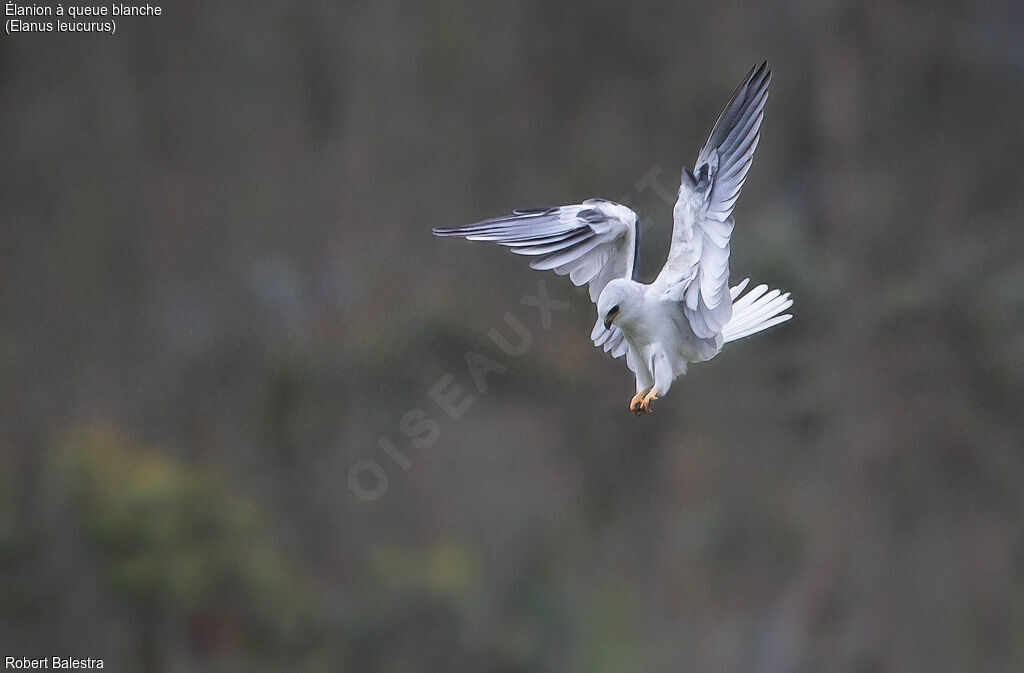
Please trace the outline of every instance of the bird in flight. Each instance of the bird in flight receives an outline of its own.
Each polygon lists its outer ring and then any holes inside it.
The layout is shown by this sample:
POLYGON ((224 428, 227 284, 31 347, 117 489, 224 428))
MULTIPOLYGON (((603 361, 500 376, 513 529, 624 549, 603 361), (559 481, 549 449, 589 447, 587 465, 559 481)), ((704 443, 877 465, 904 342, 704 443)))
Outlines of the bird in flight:
POLYGON ((653 282, 645 284, 637 281, 638 215, 626 206, 603 199, 590 199, 580 204, 533 210, 516 210, 511 214, 459 228, 434 228, 433 234, 495 243, 509 247, 512 253, 534 257, 530 267, 568 276, 575 285, 589 284, 590 299, 596 303, 598 317, 591 336, 595 345, 616 358, 626 355, 626 364, 636 377, 636 392, 628 407, 636 415, 651 413, 651 403, 667 394, 675 378, 686 372, 687 364, 708 361, 720 352, 724 345, 791 319, 786 310, 793 306, 788 294, 760 285, 744 294, 749 278, 729 287, 730 241, 734 226, 732 212, 752 162, 772 75, 766 63, 753 67, 732 96, 698 155, 694 170, 684 167, 673 213, 673 230, 667 261, 653 282))

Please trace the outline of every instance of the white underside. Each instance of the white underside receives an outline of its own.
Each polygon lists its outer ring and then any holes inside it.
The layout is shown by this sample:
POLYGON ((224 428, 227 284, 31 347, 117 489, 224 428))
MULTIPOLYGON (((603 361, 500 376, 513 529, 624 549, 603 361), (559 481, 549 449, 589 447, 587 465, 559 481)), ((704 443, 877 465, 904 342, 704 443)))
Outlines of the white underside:
POLYGON ((790 319, 791 315, 782 313, 793 304, 788 295, 761 285, 740 296, 748 283, 749 278, 731 289, 732 317, 714 338, 700 338, 695 335, 685 315, 682 303, 649 297, 645 291, 638 317, 619 326, 627 346, 627 364, 636 376, 637 393, 654 389, 659 396, 664 396, 669 390, 674 379, 686 372, 687 363, 707 361, 716 356, 725 344, 761 331, 790 319))

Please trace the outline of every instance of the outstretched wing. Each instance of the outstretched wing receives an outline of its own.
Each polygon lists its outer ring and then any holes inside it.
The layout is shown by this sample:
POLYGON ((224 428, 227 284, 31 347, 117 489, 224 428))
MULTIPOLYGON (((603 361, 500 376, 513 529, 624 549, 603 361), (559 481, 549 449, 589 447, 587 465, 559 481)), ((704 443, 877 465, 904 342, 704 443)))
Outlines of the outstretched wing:
MULTIPOLYGON (((606 285, 613 279, 634 277, 637 256, 637 214, 628 207, 602 199, 591 199, 580 204, 537 210, 513 211, 512 215, 487 220, 461 228, 434 228, 433 233, 439 236, 459 236, 470 240, 489 241, 509 247, 512 253, 536 257, 529 265, 537 270, 552 270, 561 275, 567 275, 577 287, 588 283, 591 300, 595 303, 606 285)), ((592 336, 596 345, 618 357, 627 351, 620 329, 605 330, 599 321, 592 336)))
POLYGON ((509 247, 514 254, 538 257, 530 262, 530 267, 539 270, 552 270, 561 275, 568 275, 575 285, 589 284, 589 295, 595 303, 605 286, 613 279, 632 277, 636 260, 637 214, 627 207, 604 199, 590 199, 579 205, 570 205, 540 210, 519 210, 508 216, 490 219, 460 228, 434 228, 433 233, 438 236, 457 236, 478 241, 489 241, 509 247))
POLYGON ((653 284, 666 300, 685 301, 684 311, 696 336, 703 338, 714 338, 730 320, 732 309, 729 287, 729 267, 730 241, 734 223, 732 212, 750 167, 757 144, 771 77, 765 62, 751 70, 735 92, 719 118, 707 142, 700 152, 693 172, 683 168, 678 199, 674 208, 674 229, 668 260, 653 284))

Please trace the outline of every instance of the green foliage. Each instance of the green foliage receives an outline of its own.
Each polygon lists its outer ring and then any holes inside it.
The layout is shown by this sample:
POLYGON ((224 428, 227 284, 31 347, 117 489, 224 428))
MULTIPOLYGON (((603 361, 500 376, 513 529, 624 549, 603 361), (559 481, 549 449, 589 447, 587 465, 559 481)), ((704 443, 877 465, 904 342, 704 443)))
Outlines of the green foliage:
POLYGON ((635 591, 629 585, 619 582, 612 582, 587 596, 587 609, 583 611, 584 617, 581 630, 582 645, 581 650, 585 655, 581 670, 591 673, 612 673, 622 671, 640 670, 642 662, 636 638, 637 617, 640 611, 635 591))
POLYGON ((442 595, 465 598, 481 586, 481 571, 477 557, 469 547, 452 542, 441 542, 423 551, 417 551, 385 545, 376 548, 370 556, 373 573, 380 584, 397 589, 419 589, 442 595))
POLYGON ((250 502, 232 493, 225 479, 210 471, 187 466, 154 449, 130 445, 111 432, 99 430, 79 434, 65 442, 57 458, 58 471, 73 502, 85 539, 102 556, 104 576, 113 593, 144 614, 153 614, 186 620, 192 627, 230 633, 228 640, 242 639, 256 649, 269 646, 284 647, 303 645, 316 633, 317 606, 294 565, 276 549, 261 514, 250 502))

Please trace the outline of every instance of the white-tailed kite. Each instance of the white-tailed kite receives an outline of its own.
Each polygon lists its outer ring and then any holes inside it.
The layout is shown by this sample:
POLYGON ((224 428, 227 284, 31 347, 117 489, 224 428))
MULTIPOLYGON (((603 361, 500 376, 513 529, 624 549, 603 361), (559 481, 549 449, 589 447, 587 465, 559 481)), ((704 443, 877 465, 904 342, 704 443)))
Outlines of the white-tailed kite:
POLYGON ((651 413, 651 402, 665 395, 676 377, 685 373, 687 362, 709 361, 728 343, 782 323, 793 316, 783 313, 793 304, 788 295, 761 285, 741 296, 750 279, 729 288, 730 240, 734 225, 732 212, 752 162, 772 74, 765 63, 751 70, 730 99, 696 161, 694 172, 684 167, 673 213, 673 233, 667 261, 654 282, 646 284, 636 281, 638 216, 628 207, 602 199, 590 199, 581 204, 534 210, 516 210, 509 216, 486 220, 466 227, 433 229, 435 235, 490 241, 510 247, 512 253, 535 256, 530 267, 569 276, 574 285, 589 284, 590 298, 596 302, 598 317, 591 336, 595 345, 616 358, 625 355, 627 364, 636 377, 636 393, 628 406, 634 414, 651 413))

